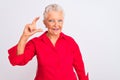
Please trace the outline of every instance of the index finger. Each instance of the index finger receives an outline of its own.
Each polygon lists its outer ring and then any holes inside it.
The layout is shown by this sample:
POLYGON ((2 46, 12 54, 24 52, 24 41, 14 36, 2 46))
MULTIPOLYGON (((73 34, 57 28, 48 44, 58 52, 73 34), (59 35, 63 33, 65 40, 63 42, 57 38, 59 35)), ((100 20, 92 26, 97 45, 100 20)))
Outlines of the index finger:
POLYGON ((35 24, 39 19, 39 17, 36 17, 32 22, 32 24, 35 24))

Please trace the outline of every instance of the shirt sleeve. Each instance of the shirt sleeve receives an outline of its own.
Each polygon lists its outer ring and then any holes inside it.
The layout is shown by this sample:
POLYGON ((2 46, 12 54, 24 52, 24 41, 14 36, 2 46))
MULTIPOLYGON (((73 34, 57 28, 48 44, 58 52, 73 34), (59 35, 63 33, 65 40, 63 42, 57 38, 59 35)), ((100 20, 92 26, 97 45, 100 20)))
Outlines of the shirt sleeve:
POLYGON ((35 53, 35 47, 32 40, 31 40, 26 44, 25 48, 24 53, 20 55, 17 55, 17 45, 14 46, 8 50, 8 54, 9 54, 8 58, 10 62, 13 66, 17 65, 21 65, 21 66, 26 64, 27 62, 28 64, 28 60, 29 61, 34 57, 35 53))
POLYGON ((75 69, 78 76, 79 80, 89 80, 88 77, 88 73, 86 76, 85 71, 84 64, 81 53, 79 47, 75 41, 74 40, 73 44, 74 42, 73 47, 74 45, 73 50, 74 60, 73 61, 73 65, 75 69))

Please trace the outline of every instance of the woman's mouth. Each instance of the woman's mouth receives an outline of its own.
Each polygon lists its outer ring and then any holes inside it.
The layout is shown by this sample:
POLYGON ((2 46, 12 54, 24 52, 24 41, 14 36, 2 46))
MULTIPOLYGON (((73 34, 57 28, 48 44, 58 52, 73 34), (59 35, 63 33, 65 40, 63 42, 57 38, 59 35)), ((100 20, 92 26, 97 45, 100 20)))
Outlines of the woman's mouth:
POLYGON ((54 31, 58 31, 60 29, 58 28, 53 28, 54 31))

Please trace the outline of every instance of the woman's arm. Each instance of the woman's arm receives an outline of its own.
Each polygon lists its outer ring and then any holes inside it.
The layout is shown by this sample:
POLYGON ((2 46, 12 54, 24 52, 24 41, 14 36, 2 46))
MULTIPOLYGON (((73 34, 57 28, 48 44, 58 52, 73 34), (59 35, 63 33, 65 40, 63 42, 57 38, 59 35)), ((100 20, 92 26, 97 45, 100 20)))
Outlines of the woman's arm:
POLYGON ((39 17, 36 17, 32 22, 31 24, 27 24, 24 29, 23 33, 18 43, 17 50, 17 55, 20 55, 24 53, 25 46, 27 41, 29 37, 38 32, 41 32, 43 30, 41 29, 36 29, 36 23, 39 19, 39 17))
POLYGON ((31 60, 34 55, 35 51, 35 45, 33 41, 31 39, 28 43, 27 41, 29 38, 31 36, 37 32, 41 32, 43 30, 41 29, 36 29, 36 23, 39 18, 38 16, 37 18, 35 18, 31 24, 27 24, 24 29, 23 33, 17 45, 13 47, 8 50, 9 55, 9 59, 12 65, 24 65, 30 60, 31 60))
POLYGON ((74 60, 73 65, 77 73, 79 80, 89 80, 88 75, 89 74, 86 75, 84 63, 82 57, 81 51, 80 51, 79 47, 75 41, 73 42, 74 44, 74 49, 73 47, 74 56, 74 60))

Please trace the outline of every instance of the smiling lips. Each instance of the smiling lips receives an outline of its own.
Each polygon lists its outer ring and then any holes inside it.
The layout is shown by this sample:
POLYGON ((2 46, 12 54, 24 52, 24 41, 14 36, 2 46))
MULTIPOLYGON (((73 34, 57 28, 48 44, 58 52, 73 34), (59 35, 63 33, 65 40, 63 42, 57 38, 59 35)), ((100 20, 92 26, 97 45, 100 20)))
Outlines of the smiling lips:
POLYGON ((58 28, 54 28, 51 30, 57 31, 60 29, 58 28))

